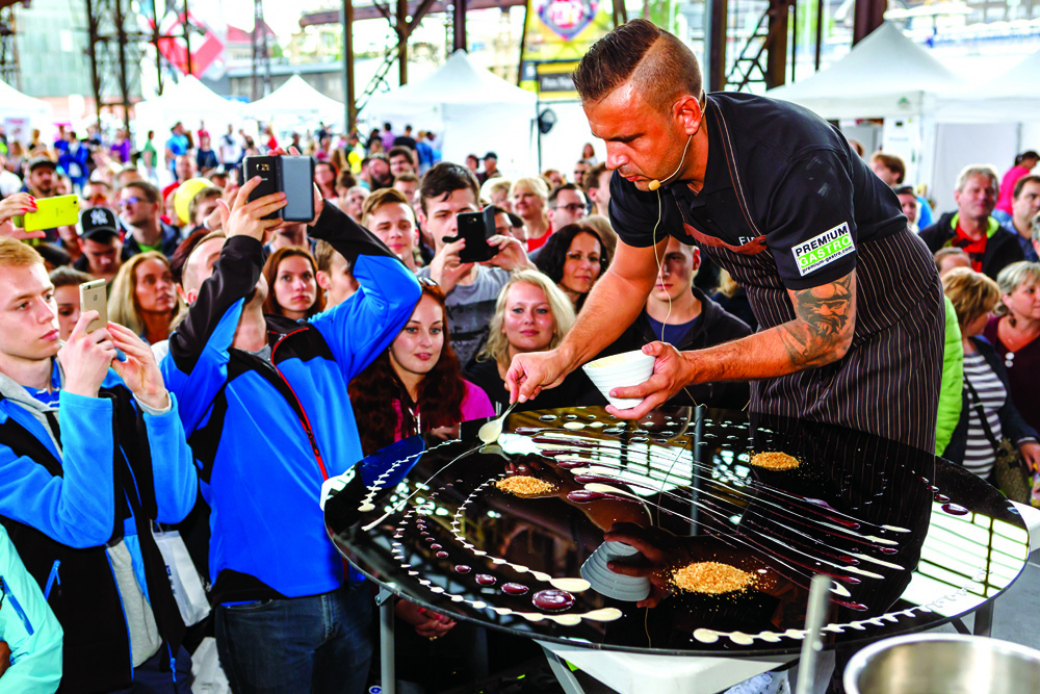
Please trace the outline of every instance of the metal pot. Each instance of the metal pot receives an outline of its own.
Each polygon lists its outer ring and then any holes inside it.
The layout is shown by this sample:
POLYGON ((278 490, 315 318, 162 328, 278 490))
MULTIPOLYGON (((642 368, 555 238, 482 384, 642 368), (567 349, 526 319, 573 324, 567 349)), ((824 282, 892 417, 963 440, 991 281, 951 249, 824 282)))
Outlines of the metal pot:
POLYGON ((880 641, 857 652, 851 659, 843 675, 844 688, 848 694, 1021 694, 1040 691, 1040 651, 1005 641, 982 637, 951 634, 922 634, 896 637, 880 641))

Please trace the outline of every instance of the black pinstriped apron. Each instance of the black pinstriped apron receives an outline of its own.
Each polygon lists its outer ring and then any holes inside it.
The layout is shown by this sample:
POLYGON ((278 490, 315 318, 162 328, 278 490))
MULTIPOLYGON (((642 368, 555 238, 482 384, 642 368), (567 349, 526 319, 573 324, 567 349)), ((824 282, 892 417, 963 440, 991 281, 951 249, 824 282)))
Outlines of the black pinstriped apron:
MULTIPOLYGON (((840 425, 899 441, 929 452, 934 451, 944 340, 945 319, 942 293, 932 257, 923 242, 908 230, 884 238, 859 244, 856 271, 856 323, 851 348, 841 360, 818 368, 811 368, 783 377, 759 380, 751 384, 751 410, 840 425)), ((721 128, 725 157, 733 187, 752 241, 737 247, 696 230, 682 204, 678 204, 687 234, 695 239, 702 251, 724 268, 745 288, 761 331, 795 319, 795 313, 764 234, 760 231, 748 206, 724 116, 715 108, 721 128)))

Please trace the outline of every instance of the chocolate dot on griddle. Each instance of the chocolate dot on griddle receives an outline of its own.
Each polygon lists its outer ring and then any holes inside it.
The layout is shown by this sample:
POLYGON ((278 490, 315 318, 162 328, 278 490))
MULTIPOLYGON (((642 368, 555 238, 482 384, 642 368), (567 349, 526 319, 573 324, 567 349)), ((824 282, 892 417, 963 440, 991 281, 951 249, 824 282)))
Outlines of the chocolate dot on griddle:
POLYGON ((528 586, 516 583, 507 583, 502 586, 502 591, 510 595, 521 595, 526 594, 529 590, 528 586))
POLYGON ((475 577, 476 582, 480 585, 485 586, 489 586, 495 584, 497 580, 494 576, 487 574, 477 574, 475 577))
POLYGON ((467 574, 472 571, 471 567, 466 565, 456 565, 454 568, 454 572, 462 574, 467 574))
POLYGON ((434 555, 438 558, 444 558, 448 557, 448 553, 445 551, 439 551, 434 555))
POLYGON ((556 612, 565 610, 569 608, 573 605, 575 600, 573 595, 565 591, 553 589, 536 592, 532 598, 533 604, 540 609, 551 612, 556 612))

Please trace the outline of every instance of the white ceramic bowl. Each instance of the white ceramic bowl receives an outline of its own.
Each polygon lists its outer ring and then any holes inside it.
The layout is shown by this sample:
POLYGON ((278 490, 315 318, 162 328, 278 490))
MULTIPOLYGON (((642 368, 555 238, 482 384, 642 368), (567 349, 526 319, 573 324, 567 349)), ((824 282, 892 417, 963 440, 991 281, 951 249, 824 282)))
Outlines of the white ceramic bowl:
POLYGON ((610 403, 619 409, 631 409, 643 401, 639 398, 616 398, 608 395, 613 388, 639 385, 649 379, 653 372, 655 357, 644 354, 640 349, 599 359, 583 365, 584 372, 610 403))

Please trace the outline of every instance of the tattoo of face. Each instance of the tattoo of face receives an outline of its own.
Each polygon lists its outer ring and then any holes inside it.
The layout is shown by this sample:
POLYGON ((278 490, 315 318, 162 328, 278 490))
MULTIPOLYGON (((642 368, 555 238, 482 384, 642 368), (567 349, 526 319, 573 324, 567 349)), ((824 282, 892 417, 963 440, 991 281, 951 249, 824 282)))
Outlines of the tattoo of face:
POLYGON ((832 283, 790 293, 798 320, 779 326, 781 339, 793 363, 800 367, 819 366, 836 360, 835 348, 851 336, 855 323, 855 296, 854 273, 850 274, 832 283))
POLYGON ((852 315, 852 306, 853 294, 851 285, 852 279, 851 274, 834 282, 794 293, 796 314, 812 328, 816 334, 822 338, 839 338, 844 334, 852 315))

